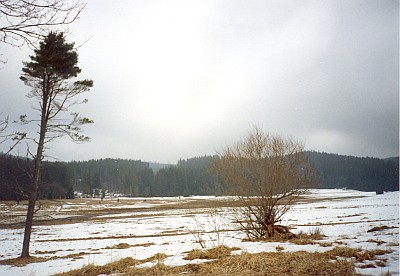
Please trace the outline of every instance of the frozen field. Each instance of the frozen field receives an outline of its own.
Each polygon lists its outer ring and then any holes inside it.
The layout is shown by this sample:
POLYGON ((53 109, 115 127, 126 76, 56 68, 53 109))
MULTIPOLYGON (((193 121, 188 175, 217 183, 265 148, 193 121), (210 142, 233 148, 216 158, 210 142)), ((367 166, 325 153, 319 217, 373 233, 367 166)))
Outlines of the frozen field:
MULTIPOLYGON (((373 193, 348 190, 313 190, 310 194, 305 196, 300 204, 294 206, 285 217, 284 224, 292 228, 293 233, 301 231, 307 232, 318 228, 326 237, 322 242, 333 245, 323 247, 317 244, 298 245, 287 242, 243 242, 244 236, 235 229, 230 217, 229 199, 220 197, 156 198, 110 199, 80 199, 46 202, 37 216, 39 226, 34 226, 31 245, 31 256, 46 258, 48 261, 33 263, 20 267, 0 264, 0 275, 49 275, 78 268, 88 264, 104 264, 128 256, 137 259, 145 259, 157 253, 164 253, 170 256, 163 261, 167 265, 180 265, 199 261, 188 261, 183 259, 188 251, 194 248, 200 248, 200 239, 208 248, 223 244, 240 248, 235 254, 245 251, 252 253, 264 251, 275 251, 278 244, 282 247, 284 252, 304 250, 312 252, 329 250, 336 246, 345 246, 369 250, 378 249, 387 249, 392 252, 382 256, 386 261, 386 266, 373 268, 356 268, 359 273, 371 275, 382 275, 388 272, 392 275, 399 275, 399 192, 390 192, 380 195, 373 193), (383 230, 367 232, 376 226, 388 226, 383 230)), ((13 202, 0 202, 0 260, 18 257, 21 250, 23 234, 22 222, 25 214, 25 206, 17 205, 13 202)), ((150 262, 142 265, 152 265, 150 262)))

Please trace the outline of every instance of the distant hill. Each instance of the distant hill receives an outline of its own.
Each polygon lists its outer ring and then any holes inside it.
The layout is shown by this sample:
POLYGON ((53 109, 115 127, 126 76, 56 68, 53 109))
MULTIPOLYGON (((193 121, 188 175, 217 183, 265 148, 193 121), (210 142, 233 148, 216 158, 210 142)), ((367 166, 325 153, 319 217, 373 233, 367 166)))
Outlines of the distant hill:
POLYGON ((391 158, 386 158, 382 160, 395 162, 398 164, 399 164, 399 157, 389 157, 391 158))
POLYGON ((397 157, 383 159, 367 157, 358 157, 316 152, 306 152, 310 162, 315 168, 319 177, 320 188, 349 188, 364 191, 374 191, 378 190, 387 191, 394 191, 399 190, 399 158, 397 157))
POLYGON ((151 170, 152 168, 153 173, 155 174, 161 169, 167 168, 173 166, 177 166, 173 164, 169 164, 157 163, 149 162, 149 166, 151 170))
MULTIPOLYGON (((67 162, 43 162, 42 183, 39 193, 40 198, 68 198, 73 197, 73 192, 78 191, 89 196, 96 195, 96 191, 101 190, 107 191, 111 194, 120 194, 134 196, 176 196, 199 195, 217 195, 221 193, 215 178, 210 174, 209 167, 215 156, 201 156, 178 161, 176 165, 172 164, 150 163, 139 160, 107 159, 67 162)), ((383 159, 366 157, 358 157, 316 152, 306 152, 310 163, 314 166, 318 177, 319 188, 346 188, 364 191, 399 191, 399 157, 395 157, 383 159)), ((21 200, 25 198, 24 191, 29 180, 28 172, 31 165, 31 160, 9 156, 0 160, 0 200, 21 200)))

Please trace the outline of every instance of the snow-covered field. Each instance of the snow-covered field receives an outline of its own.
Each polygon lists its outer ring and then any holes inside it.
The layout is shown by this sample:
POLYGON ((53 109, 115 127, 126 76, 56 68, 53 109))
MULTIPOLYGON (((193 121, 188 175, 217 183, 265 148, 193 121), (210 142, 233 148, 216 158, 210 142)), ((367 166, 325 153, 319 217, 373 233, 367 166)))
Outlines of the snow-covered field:
MULTIPOLYGON (((388 272, 392 275, 399 275, 399 192, 390 192, 380 195, 374 193, 349 190, 313 190, 302 203, 294 206, 287 214, 283 223, 292 228, 294 233, 301 231, 307 232, 318 229, 327 237, 321 242, 332 243, 332 246, 309 245, 298 245, 287 242, 245 242, 243 234, 237 231, 231 220, 229 207, 211 208, 182 207, 184 203, 207 201, 213 206, 212 202, 226 200, 220 197, 158 198, 141 198, 116 200, 111 201, 95 199, 62 201, 39 212, 38 218, 65 219, 66 223, 45 223, 41 226, 34 227, 31 245, 31 256, 49 258, 44 262, 33 263, 20 267, 0 264, 0 275, 47 275, 79 268, 88 264, 104 264, 128 256, 137 259, 145 259, 157 253, 164 253, 171 256, 164 260, 165 264, 170 266, 199 262, 199 260, 188 261, 183 259, 188 251, 194 248, 200 248, 199 239, 208 247, 224 244, 231 247, 235 246, 240 248, 235 254, 245 251, 252 253, 264 251, 275 251, 278 245, 284 248, 284 252, 304 250, 311 252, 329 250, 336 246, 345 246, 367 250, 386 249, 392 252, 381 257, 387 259, 385 267, 367 268, 356 268, 359 273, 373 275, 382 275, 388 272), (388 226, 387 230, 367 232, 375 226, 388 226)), ((0 226, 0 260, 15 258, 20 254, 23 231, 21 227, 4 227, 0 226)), ((24 213, 24 206, 0 202, 0 215, 10 223, 22 221, 24 213)), ((141 265, 152 265, 150 262, 141 265)))

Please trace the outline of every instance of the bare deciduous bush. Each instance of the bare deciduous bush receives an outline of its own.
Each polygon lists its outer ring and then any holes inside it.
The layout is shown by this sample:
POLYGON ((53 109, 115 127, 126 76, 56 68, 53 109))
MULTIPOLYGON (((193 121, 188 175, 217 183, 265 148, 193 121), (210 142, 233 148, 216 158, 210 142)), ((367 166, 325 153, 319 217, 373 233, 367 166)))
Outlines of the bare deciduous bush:
POLYGON ((222 233, 224 229, 225 225, 224 221, 221 218, 219 213, 223 211, 217 209, 212 209, 209 216, 203 224, 196 216, 193 217, 195 229, 188 229, 189 233, 191 233, 195 240, 195 242, 199 244, 203 249, 207 247, 207 243, 212 247, 217 247, 223 245, 225 236, 222 233), (207 230, 208 227, 211 230, 207 230))
POLYGON ((235 217, 236 221, 249 238, 273 237, 278 233, 287 234, 288 230, 285 226, 279 225, 284 215, 302 194, 315 183, 314 172, 308 162, 304 152, 304 144, 292 138, 284 138, 280 136, 266 133, 259 127, 254 127, 249 133, 247 137, 232 146, 228 146, 213 162, 212 168, 222 189, 226 194, 236 196, 243 206, 237 209, 235 217))

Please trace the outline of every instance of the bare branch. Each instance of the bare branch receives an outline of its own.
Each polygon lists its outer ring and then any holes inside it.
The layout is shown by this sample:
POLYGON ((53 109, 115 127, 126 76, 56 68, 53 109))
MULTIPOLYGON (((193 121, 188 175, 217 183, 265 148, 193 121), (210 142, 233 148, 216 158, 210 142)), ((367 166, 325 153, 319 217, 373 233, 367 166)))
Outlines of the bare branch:
POLYGON ((9 125, 9 119, 8 115, 5 119, 1 120, 0 121, 0 144, 4 143, 7 141, 12 141, 12 143, 8 150, 0 155, 0 159, 2 159, 10 153, 22 140, 26 138, 26 133, 18 132, 7 133, 7 129, 9 125))
POLYGON ((25 44, 32 46, 39 40, 46 36, 49 30, 55 27, 62 27, 67 28, 67 26, 77 20, 82 11, 86 5, 79 0, 72 1, 60 0, 21 0, 17 1, 11 0, 0 0, 0 20, 1 24, 0 31, 0 41, 8 45, 20 47, 25 44))

